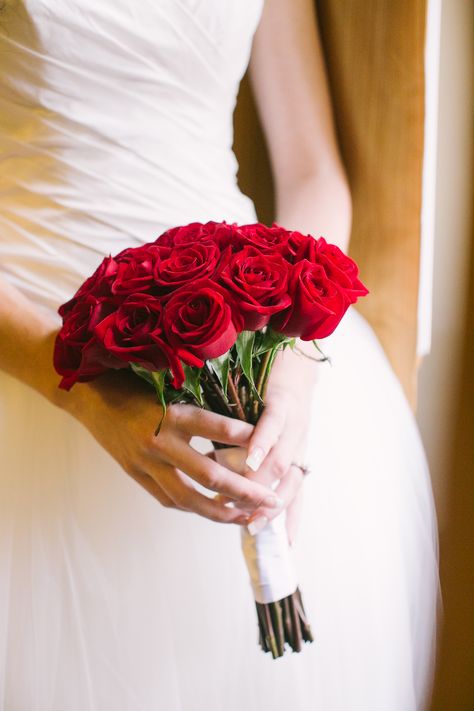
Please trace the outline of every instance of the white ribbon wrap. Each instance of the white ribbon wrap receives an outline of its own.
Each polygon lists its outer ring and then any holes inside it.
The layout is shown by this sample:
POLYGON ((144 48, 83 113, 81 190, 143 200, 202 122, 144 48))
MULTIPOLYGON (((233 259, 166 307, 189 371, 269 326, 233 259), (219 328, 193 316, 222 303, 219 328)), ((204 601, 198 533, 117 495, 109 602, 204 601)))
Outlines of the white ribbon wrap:
MULTIPOLYGON (((284 510, 253 537, 245 526, 241 528, 241 544, 256 602, 263 603, 275 602, 294 593, 297 588, 296 576, 286 529, 286 511, 284 510)), ((236 472, 241 473, 245 470, 245 460, 248 452, 239 446, 230 448, 218 449, 215 453, 216 459, 219 463, 236 472)))

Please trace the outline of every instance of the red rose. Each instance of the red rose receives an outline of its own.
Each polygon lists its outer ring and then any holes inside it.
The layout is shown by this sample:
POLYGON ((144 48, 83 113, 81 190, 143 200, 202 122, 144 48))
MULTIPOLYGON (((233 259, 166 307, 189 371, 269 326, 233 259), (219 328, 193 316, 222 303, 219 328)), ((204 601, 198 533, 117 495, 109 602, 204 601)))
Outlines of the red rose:
POLYGON ((121 361, 128 363, 137 363, 149 370, 155 371, 170 367, 175 377, 175 387, 181 387, 184 377, 182 367, 178 359, 164 338, 162 324, 163 308, 160 300, 148 294, 139 294, 127 297, 117 310, 96 325, 94 333, 97 339, 110 354, 121 361))
POLYGON ((255 247, 263 253, 278 254, 292 262, 295 255, 300 248, 300 244, 306 239, 300 232, 287 230, 274 222, 271 227, 258 223, 243 225, 240 229, 243 236, 244 243, 255 247))
POLYGON ((220 281, 233 295, 244 320, 244 329, 254 331, 261 329, 266 325, 272 315, 288 307, 291 301, 288 291, 288 278, 289 264, 279 255, 262 254, 252 247, 248 246, 232 255, 220 275, 220 281))
POLYGON ((164 251, 154 244, 147 244, 139 247, 126 249, 115 257, 117 264, 117 271, 111 286, 112 294, 126 296, 140 292, 145 292, 153 289, 154 285, 154 271, 157 265, 169 252, 169 250, 164 251))
POLYGON ((77 382, 83 382, 91 380, 109 368, 123 367, 121 363, 107 353, 97 342, 94 335, 94 327, 115 308, 113 301, 104 297, 98 298, 89 294, 77 302, 65 319, 64 323, 56 338, 54 350, 54 365, 57 372, 63 376, 59 387, 68 390, 77 382))
POLYGON ((235 342, 238 330, 241 330, 242 323, 232 298, 226 290, 215 282, 205 279, 180 288, 166 301, 164 309, 164 328, 170 345, 175 349, 178 356, 186 363, 193 366, 202 367, 205 360, 215 358, 227 352, 235 342))
POLYGON ((334 331, 349 305, 348 301, 340 287, 328 278, 324 269, 321 265, 311 263, 307 260, 302 260, 293 267, 289 281, 289 291, 292 301, 292 305, 285 313, 277 315, 271 322, 272 328, 290 337, 299 337, 303 340, 311 340, 326 337, 334 331))
POLYGON ((220 245, 221 239, 226 240, 228 236, 232 234, 233 230, 233 225, 229 225, 225 221, 221 222, 209 221, 206 223, 194 222, 187 225, 174 227, 168 230, 158 237, 155 243, 159 245, 170 247, 175 247, 187 245, 199 242, 213 242, 220 245))
POLYGON ((72 298, 58 309, 58 313, 64 318, 69 314, 80 299, 88 294, 91 294, 98 298, 111 295, 111 285, 117 271, 117 262, 110 256, 104 259, 95 271, 80 287, 72 298))
POLYGON ((342 288, 346 296, 350 303, 355 303, 358 298, 369 294, 368 290, 358 277, 358 267, 355 261, 348 256, 336 245, 327 243, 323 236, 316 240, 311 238, 307 245, 305 258, 314 263, 321 264, 324 268, 328 277, 342 288))
POLYGON ((201 278, 212 277, 216 270, 221 256, 221 252, 214 242, 192 242, 192 243, 172 249, 168 258, 161 260, 156 263, 154 279, 155 285, 165 292, 175 289, 184 284, 201 278))

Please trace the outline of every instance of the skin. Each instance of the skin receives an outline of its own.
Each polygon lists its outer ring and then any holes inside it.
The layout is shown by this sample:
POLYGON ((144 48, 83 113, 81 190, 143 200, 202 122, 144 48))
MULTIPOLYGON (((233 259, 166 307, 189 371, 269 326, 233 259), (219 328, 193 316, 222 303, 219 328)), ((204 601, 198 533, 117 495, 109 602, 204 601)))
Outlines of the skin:
MULTIPOLYGON (((313 0, 265 0, 262 17, 254 38, 249 68, 251 83, 269 151, 275 187, 276 207, 275 221, 287 228, 318 236, 323 235, 346 252, 349 244, 352 214, 351 196, 336 139, 334 120, 313 0)), ((295 539, 303 490, 301 469, 290 465, 292 461, 300 462, 308 419, 312 389, 321 366, 298 353, 287 350, 277 358, 270 378, 265 409, 250 440, 249 452, 258 447, 262 449, 264 459, 257 473, 247 472, 253 480, 268 483, 280 478, 276 493, 282 498, 287 511, 287 526, 290 543, 295 539)), ((261 507, 251 515, 251 521, 264 515, 270 520, 280 512, 261 507)), ((301 343, 299 348, 314 359, 315 353, 313 345, 301 343)))
MULTIPOLYGON (((160 410, 150 389, 129 373, 112 372, 91 383, 78 384, 68 393, 58 389, 59 378, 51 363, 57 325, 23 294, 0 278, 0 368, 29 386, 82 423, 120 466, 164 506, 192 512, 222 523, 243 524, 265 515, 270 520, 282 510, 264 504, 267 497, 275 498, 270 484, 279 479, 277 493, 287 510, 287 524, 290 541, 295 539, 302 489, 302 471, 291 463, 299 458, 308 419, 312 389, 320 366, 306 356, 288 350, 278 356, 269 380, 265 410, 256 427, 186 405, 170 406, 158 438, 153 436, 160 410), (241 477, 190 447, 189 442, 194 435, 262 452, 262 462, 257 472, 249 470, 241 477), (193 480, 216 492, 216 498, 205 497, 193 487, 193 480), (233 508, 224 505, 233 500, 233 508)), ((337 144, 316 20, 312 0, 266 0, 261 20, 255 35, 249 68, 252 85, 270 153, 276 192, 276 221, 283 226, 316 235, 322 234, 346 250, 349 240, 351 217, 351 199, 337 144)), ((301 350, 314 357, 313 345, 301 343, 301 350)))

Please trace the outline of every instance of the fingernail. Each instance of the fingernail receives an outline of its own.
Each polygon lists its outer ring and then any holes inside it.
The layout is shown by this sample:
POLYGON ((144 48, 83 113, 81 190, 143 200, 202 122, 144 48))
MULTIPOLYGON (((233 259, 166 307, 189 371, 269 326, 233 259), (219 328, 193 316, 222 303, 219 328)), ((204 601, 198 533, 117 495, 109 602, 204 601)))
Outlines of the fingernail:
POLYGON ((259 532, 265 527, 268 522, 268 518, 265 516, 260 516, 248 524, 247 527, 248 532, 253 536, 259 532))
POLYGON ((247 466, 254 471, 257 471, 264 458, 264 453, 262 447, 256 447, 251 450, 245 462, 247 466))
POLYGON ((280 508, 283 506, 284 502, 280 497, 273 495, 269 495, 271 496, 267 496, 261 503, 260 506, 262 506, 270 508, 280 508))

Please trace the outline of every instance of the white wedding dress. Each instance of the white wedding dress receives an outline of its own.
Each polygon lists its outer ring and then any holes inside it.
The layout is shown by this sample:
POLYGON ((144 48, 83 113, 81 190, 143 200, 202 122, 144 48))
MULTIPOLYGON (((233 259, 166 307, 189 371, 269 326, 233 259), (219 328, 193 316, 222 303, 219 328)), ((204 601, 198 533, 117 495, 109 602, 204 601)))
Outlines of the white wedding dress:
MULTIPOLYGON (((295 551, 299 583, 316 642, 275 661, 258 647, 256 611, 240 547, 240 529, 161 506, 129 477, 78 422, 17 381, 0 373, 0 710, 7 711, 415 711, 423 708, 432 680, 437 604, 439 600, 437 527, 430 478, 414 419, 373 331, 352 308, 335 334, 323 342, 333 366, 323 365, 314 397, 308 458, 314 472, 304 480, 304 505, 295 551)), ((256 221, 254 205, 236 186, 237 161, 232 151, 232 115, 239 83, 247 66, 253 34, 261 16, 263 0, 15 0, 7 0, 0 17, 0 274, 43 308, 54 313, 105 255, 152 240, 170 225, 213 219, 246 223, 256 221)))

